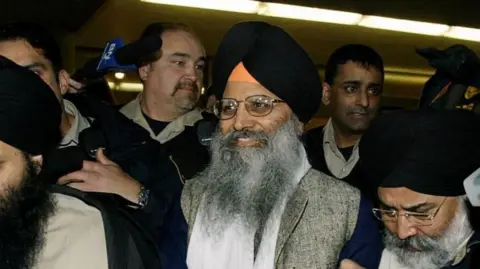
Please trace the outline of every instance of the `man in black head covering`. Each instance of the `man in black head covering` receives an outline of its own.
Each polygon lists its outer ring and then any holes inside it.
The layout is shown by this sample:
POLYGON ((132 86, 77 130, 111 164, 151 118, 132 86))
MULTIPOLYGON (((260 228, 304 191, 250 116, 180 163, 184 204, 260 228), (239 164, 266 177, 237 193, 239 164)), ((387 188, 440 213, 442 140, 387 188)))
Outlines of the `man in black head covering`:
POLYGON ((304 126, 318 109, 321 98, 321 81, 315 66, 305 51, 281 28, 262 22, 244 22, 233 26, 223 39, 215 57, 212 89, 219 100, 213 110, 220 120, 218 130, 211 143, 212 160, 210 166, 194 180, 187 182, 182 197, 183 210, 191 229, 187 262, 189 268, 242 268, 335 268, 339 257, 348 257, 369 268, 378 266, 379 257, 378 232, 368 204, 363 201, 359 191, 342 182, 331 178, 320 172, 311 169, 300 137, 304 126), (352 241, 363 241, 362 249, 350 249, 351 255, 342 252, 352 241), (373 230, 372 235, 367 232, 358 235, 356 228, 362 223, 373 230))
POLYGON ((384 242, 386 247, 380 268, 416 268, 429 269, 452 268, 479 268, 477 253, 480 239, 475 221, 478 216, 478 209, 473 209, 465 194, 463 181, 480 167, 480 117, 469 111, 419 110, 394 112, 379 117, 364 135, 360 143, 361 167, 373 188, 378 188, 379 208, 373 210, 374 215, 385 224, 384 242))
POLYGON ((49 86, 45 83, 33 72, 14 63, 6 58, 0 56, 0 127, 0 230, 0 269, 22 269, 35 268, 39 269, 76 268, 108 268, 107 250, 97 247, 106 245, 102 216, 100 211, 73 197, 53 192, 49 189, 53 179, 49 178, 50 152, 56 148, 61 138, 60 125, 62 110, 57 98, 49 86), (61 238, 57 235, 65 231, 61 238))
POLYGON ((0 268, 29 268, 36 264, 37 257, 44 240, 43 234, 47 221, 53 212, 54 206, 52 198, 47 189, 47 182, 39 177, 42 163, 42 155, 51 149, 55 148, 60 139, 59 127, 61 116, 61 108, 55 96, 48 86, 41 81, 34 73, 26 69, 21 68, 5 58, 0 57, 0 122, 2 126, 0 130, 0 157, 1 161, 0 172, 1 179, 0 188, 0 259, 0 268))

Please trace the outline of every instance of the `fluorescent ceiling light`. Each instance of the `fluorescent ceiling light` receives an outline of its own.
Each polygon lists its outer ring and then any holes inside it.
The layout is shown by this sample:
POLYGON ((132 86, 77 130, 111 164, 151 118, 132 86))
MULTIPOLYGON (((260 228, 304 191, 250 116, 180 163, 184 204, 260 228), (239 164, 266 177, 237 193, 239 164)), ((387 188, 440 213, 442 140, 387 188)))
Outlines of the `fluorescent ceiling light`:
POLYGON ((260 2, 256 1, 242 0, 140 0, 143 2, 171 5, 190 7, 197 8, 216 10, 233 12, 246 13, 256 13, 259 8, 260 2))
POLYGON ((108 85, 111 91, 115 91, 134 92, 139 92, 143 91, 143 85, 142 83, 138 83, 126 82, 118 83, 110 82, 109 80, 108 85))
POLYGON ((136 92, 140 92, 143 91, 143 84, 141 83, 135 83, 121 82, 123 83, 119 83, 118 86, 117 90, 120 91, 136 92))
POLYGON ((189 7, 222 11, 255 14, 264 16, 284 18, 350 25, 355 25, 372 28, 395 31, 435 36, 441 36, 453 38, 480 42, 480 29, 452 26, 441 24, 423 22, 366 15, 355 13, 292 5, 246 0, 139 0, 143 2, 170 5, 189 7))
POLYGON ((412 33, 422 34, 426 35, 439 36, 445 33, 449 29, 448 25, 405 20, 374 16, 363 16, 363 19, 357 25, 367 27, 388 30, 412 33))
POLYGON ((474 41, 480 41, 480 29, 462 27, 452 26, 449 31, 444 34, 444 36, 452 38, 467 40, 474 41))
POLYGON ((358 23, 362 17, 362 14, 323 9, 306 7, 292 5, 273 3, 261 3, 260 7, 257 14, 266 16, 287 18, 303 20, 323 22, 331 23, 344 24, 348 24, 353 25, 358 23))

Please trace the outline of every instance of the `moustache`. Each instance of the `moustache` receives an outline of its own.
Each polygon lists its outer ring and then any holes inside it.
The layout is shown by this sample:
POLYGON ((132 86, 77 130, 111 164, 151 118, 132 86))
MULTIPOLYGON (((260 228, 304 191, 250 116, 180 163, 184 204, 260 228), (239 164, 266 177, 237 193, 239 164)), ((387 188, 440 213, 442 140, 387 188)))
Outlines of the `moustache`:
POLYGON ((351 108, 346 112, 349 114, 357 114, 368 115, 372 113, 372 110, 368 108, 358 107, 359 106, 351 108))
POLYGON ((406 249, 411 248, 416 249, 423 252, 428 251, 434 251, 435 249, 435 239, 426 236, 422 236, 418 235, 417 236, 411 237, 403 240, 396 238, 394 239, 396 239, 393 243, 394 246, 401 249, 406 249))
POLYGON ((270 139, 269 135, 262 131, 254 131, 245 130, 241 131, 233 131, 224 136, 222 140, 223 140, 224 144, 232 144, 238 139, 243 138, 255 140, 260 140, 267 141, 270 139))
POLYGON ((191 90, 195 93, 199 91, 197 84, 192 81, 188 80, 186 81, 181 81, 178 83, 177 84, 175 88, 175 91, 177 91, 181 89, 193 89, 191 90))

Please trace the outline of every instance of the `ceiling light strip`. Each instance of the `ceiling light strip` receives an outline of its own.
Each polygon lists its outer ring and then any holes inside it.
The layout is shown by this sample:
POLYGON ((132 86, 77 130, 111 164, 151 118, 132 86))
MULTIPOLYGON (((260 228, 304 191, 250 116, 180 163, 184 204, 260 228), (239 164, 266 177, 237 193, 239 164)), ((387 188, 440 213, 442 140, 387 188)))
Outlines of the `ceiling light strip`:
POLYGON ((355 13, 324 9, 284 4, 245 0, 139 0, 144 2, 206 9, 233 12, 256 14, 263 16, 294 19, 337 24, 354 25, 371 28, 433 36, 440 36, 452 38, 480 42, 480 29, 471 28, 424 22, 408 20, 366 15, 355 13))

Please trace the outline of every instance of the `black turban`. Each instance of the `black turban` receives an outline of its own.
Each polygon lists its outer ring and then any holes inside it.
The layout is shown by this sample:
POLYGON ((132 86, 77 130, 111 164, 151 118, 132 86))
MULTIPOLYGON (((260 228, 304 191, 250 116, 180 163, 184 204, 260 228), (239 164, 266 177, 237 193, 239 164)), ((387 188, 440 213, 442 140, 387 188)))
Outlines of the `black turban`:
POLYGON ((359 147, 361 169, 365 176, 366 183, 375 188, 380 187, 404 187, 420 193, 439 196, 459 196, 465 194, 463 181, 480 166, 480 117, 470 111, 450 110, 430 110, 403 111, 393 112, 380 116, 372 122, 371 126, 362 136, 359 147))
POLYGON ((262 22, 242 22, 233 26, 224 37, 216 53, 212 71, 212 92, 220 99, 223 95, 229 75, 241 61, 247 70, 260 84, 286 102, 302 123, 307 123, 317 111, 321 101, 322 85, 319 73, 309 56, 295 40, 281 28, 262 22))
POLYGON ((50 87, 39 78, 36 74, 29 70, 14 63, 6 58, 0 56, 0 141, 1 141, 31 155, 36 155, 43 154, 57 145, 61 137, 60 134, 61 108, 58 100, 50 87))

